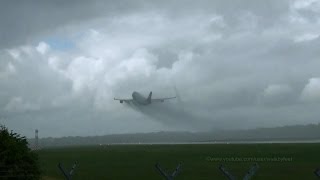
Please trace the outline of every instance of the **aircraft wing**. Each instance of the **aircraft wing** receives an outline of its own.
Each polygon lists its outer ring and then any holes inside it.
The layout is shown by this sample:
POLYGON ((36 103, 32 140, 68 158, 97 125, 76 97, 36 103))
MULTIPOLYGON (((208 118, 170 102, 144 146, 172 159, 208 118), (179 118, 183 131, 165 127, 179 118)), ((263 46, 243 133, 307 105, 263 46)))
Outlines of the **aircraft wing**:
POLYGON ((173 99, 177 97, 168 97, 166 98, 161 98, 155 99, 151 99, 151 102, 164 102, 166 100, 173 99))
POLYGON ((120 104, 121 103, 125 102, 128 103, 133 101, 133 99, 122 99, 114 98, 114 100, 119 100, 120 104))

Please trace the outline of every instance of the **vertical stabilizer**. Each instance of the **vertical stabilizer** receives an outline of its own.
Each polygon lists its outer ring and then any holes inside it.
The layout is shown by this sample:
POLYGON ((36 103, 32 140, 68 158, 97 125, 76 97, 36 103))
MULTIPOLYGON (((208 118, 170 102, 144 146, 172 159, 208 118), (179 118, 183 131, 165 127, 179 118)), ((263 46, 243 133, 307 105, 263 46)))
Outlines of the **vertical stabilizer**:
POLYGON ((147 102, 150 103, 151 103, 152 91, 149 93, 148 99, 147 97, 147 102))

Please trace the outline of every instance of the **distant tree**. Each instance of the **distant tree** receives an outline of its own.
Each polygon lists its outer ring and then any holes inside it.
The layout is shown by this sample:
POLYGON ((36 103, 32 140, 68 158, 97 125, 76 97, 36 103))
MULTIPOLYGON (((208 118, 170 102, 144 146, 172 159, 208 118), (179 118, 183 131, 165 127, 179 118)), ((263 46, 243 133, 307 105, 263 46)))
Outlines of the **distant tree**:
POLYGON ((36 153, 31 150, 28 146, 28 143, 25 136, 21 137, 18 133, 9 132, 6 126, 0 125, 0 179, 9 180, 35 180, 40 179, 40 168, 38 162, 38 157, 36 153))

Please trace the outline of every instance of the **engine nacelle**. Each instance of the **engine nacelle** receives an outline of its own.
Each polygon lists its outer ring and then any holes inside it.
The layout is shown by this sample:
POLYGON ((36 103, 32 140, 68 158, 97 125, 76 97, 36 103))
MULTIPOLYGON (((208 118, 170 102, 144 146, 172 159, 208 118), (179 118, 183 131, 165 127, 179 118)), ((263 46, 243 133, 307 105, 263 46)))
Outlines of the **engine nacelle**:
POLYGON ((120 100, 120 103, 123 103, 123 100, 120 100))

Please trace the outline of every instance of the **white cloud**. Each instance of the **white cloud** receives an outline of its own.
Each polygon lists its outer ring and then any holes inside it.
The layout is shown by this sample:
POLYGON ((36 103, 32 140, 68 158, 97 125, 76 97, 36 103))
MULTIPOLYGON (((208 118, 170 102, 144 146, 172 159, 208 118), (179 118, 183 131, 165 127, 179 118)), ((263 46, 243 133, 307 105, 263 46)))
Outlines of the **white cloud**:
POLYGON ((316 10, 316 9, 320 8, 320 1, 318 0, 297 0, 293 3, 292 7, 297 10, 306 9, 316 10))
POLYGON ((319 34, 306 33, 306 34, 301 35, 294 38, 294 41, 297 42, 311 41, 317 39, 319 36, 319 34))
POLYGON ((298 23, 307 25, 308 23, 312 23, 314 26, 316 22, 318 24, 320 19, 318 17, 320 16, 318 16, 320 12, 320 1, 318 0, 297 0, 290 4, 290 12, 289 16, 291 24, 292 23, 298 23))
POLYGON ((157 62, 157 58, 153 55, 149 53, 146 49, 137 49, 139 50, 135 51, 131 58, 130 58, 127 60, 125 60, 121 63, 119 68, 123 69, 125 71, 121 73, 127 73, 133 75, 141 74, 142 75, 146 77, 149 77, 153 71, 154 72, 156 70, 155 63, 157 62))
POLYGON ((43 55, 47 53, 49 51, 50 47, 47 43, 43 42, 41 42, 37 45, 39 46, 36 46, 36 50, 41 54, 43 55))
POLYGON ((102 76, 104 66, 103 64, 103 60, 101 59, 97 59, 86 57, 81 56, 74 58, 69 65, 65 72, 66 77, 68 77, 73 83, 73 89, 76 93, 80 91, 85 89, 83 88, 87 88, 90 90, 94 90, 97 86, 100 80, 99 76, 102 76))
POLYGON ((292 12, 289 16, 289 21, 294 24, 304 24, 304 25, 308 24, 308 19, 304 17, 296 12, 292 12))
POLYGON ((59 58, 56 56, 52 56, 48 58, 48 63, 51 68, 57 71, 61 70, 60 69, 60 66, 61 62, 59 58))
POLYGON ((308 102, 319 102, 320 100, 320 78, 311 78, 304 88, 301 95, 302 100, 308 102))

